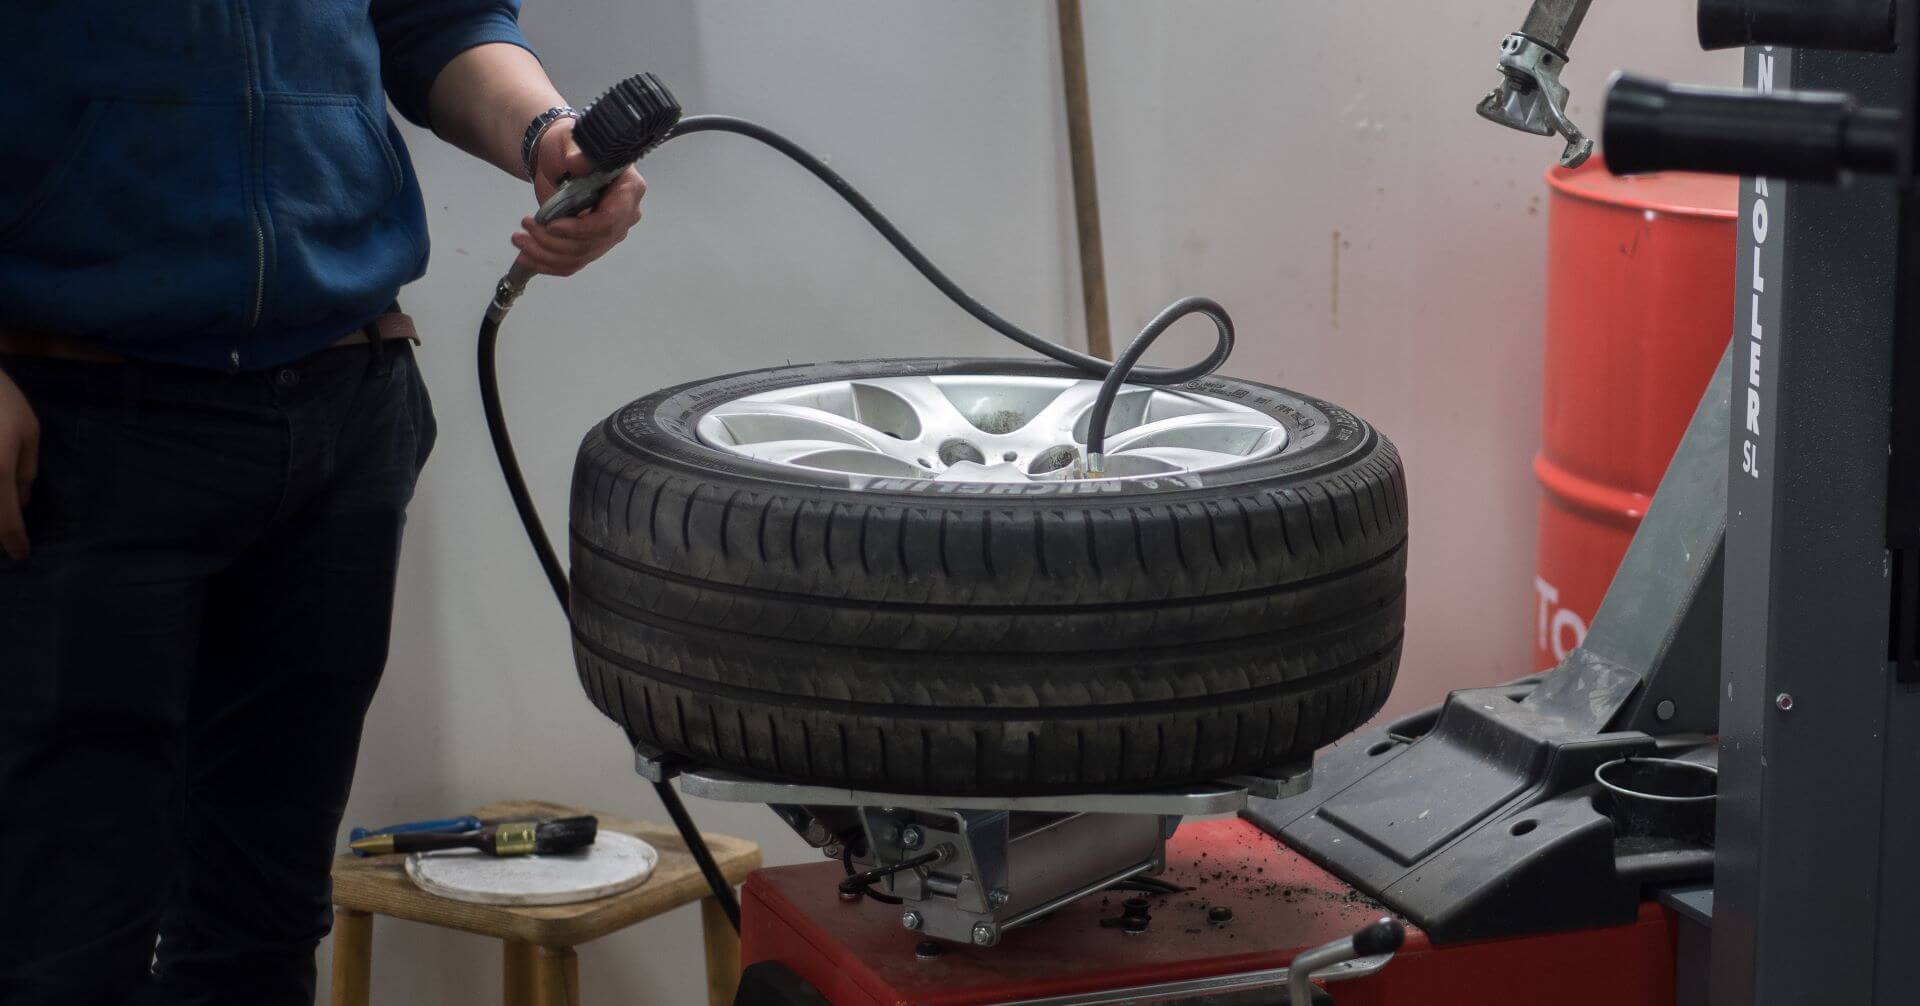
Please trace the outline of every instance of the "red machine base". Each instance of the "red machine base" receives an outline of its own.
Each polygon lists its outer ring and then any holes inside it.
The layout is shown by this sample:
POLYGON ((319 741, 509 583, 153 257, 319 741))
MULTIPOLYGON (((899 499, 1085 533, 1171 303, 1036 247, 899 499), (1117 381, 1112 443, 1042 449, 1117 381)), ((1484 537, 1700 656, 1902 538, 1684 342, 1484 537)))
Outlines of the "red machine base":
MULTIPOLYGON (((828 863, 760 870, 749 877, 743 891, 742 962, 779 961, 820 990, 836 1006, 980 1006, 1042 996, 1107 990, 1284 966, 1296 952, 1351 933, 1385 913, 1380 906, 1242 820, 1218 820, 1186 824, 1169 843, 1167 880, 1192 888, 1183 895, 1154 895, 1151 928, 1137 936, 1099 923, 1119 914, 1123 893, 1090 897, 1031 926, 1011 931, 991 950, 943 943, 940 956, 924 961, 914 954, 920 938, 900 926, 901 908, 866 900, 845 904, 835 893, 841 867, 828 863), (1232 920, 1219 925, 1208 920, 1213 907, 1230 908, 1232 920)), ((1406 945, 1387 967, 1375 975, 1328 986, 1340 1006, 1486 1006, 1497 1004, 1572 1006, 1672 1006, 1675 994, 1676 921, 1669 911, 1649 902, 1632 925, 1437 947, 1410 925, 1406 945)))

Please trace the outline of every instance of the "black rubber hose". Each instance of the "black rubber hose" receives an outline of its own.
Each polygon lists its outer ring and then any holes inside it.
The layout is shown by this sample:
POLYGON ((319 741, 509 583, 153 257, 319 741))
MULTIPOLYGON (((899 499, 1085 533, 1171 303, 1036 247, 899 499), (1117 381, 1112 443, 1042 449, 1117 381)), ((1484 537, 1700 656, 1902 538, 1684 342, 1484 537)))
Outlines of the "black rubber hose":
POLYGON ((497 376, 497 346, 500 318, 489 315, 481 324, 477 354, 480 388, 486 425, 504 479, 516 510, 554 595, 564 614, 570 615, 570 589, 567 574, 554 549, 532 500, 514 449, 503 412, 497 376))
MULTIPOLYGON (((499 319, 491 316, 482 322, 477 356, 480 385, 486 424, 503 476, 519 516, 556 599, 565 615, 570 616, 570 591, 567 576, 535 508, 509 434, 500 398, 497 370, 497 347, 499 319)), ((671 783, 662 780, 652 785, 713 894, 737 932, 740 925, 740 910, 737 898, 671 783)))
POLYGON ((727 132, 749 137, 777 150, 833 189, 920 273, 955 304, 988 327, 1028 349, 1106 380, 1090 414, 1088 455, 1104 454, 1106 420, 1121 387, 1129 379, 1149 385, 1175 385, 1202 378, 1219 369, 1231 355, 1235 341, 1232 321, 1220 304, 1205 298, 1186 298, 1167 308, 1133 340, 1114 363, 1066 347, 1021 329, 964 291, 909 240, 881 211, 829 166, 791 140, 759 124, 729 116, 705 115, 683 118, 668 140, 701 132, 727 132), (1172 369, 1137 367, 1138 360, 1159 336, 1180 319, 1193 314, 1204 314, 1214 321, 1218 336, 1213 352, 1196 364, 1172 369))

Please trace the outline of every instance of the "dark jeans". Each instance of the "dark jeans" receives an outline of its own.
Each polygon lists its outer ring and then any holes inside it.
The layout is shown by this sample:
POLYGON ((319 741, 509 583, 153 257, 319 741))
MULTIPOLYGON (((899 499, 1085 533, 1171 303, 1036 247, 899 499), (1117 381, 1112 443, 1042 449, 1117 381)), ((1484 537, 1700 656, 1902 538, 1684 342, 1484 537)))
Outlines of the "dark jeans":
POLYGON ((0 357, 0 366, 22 389, 44 425, 42 472, 25 518, 34 550, 22 564, 0 559, 0 1004, 144 1003, 309 1004, 315 992, 314 948, 329 929, 329 867, 354 767, 363 718, 385 664, 404 511, 436 433, 429 403, 408 344, 333 348, 280 370, 232 375, 175 368, 0 357))

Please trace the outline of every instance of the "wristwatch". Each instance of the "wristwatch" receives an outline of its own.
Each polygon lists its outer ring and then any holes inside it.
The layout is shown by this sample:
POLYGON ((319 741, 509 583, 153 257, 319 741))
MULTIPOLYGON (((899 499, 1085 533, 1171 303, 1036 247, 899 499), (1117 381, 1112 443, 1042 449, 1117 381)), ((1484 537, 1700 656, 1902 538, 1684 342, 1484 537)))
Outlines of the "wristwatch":
POLYGON ((579 119, 583 112, 570 106, 555 106, 541 113, 532 120, 524 133, 521 151, 522 161, 530 179, 535 175, 534 157, 539 143, 544 134, 554 123, 563 118, 579 119))

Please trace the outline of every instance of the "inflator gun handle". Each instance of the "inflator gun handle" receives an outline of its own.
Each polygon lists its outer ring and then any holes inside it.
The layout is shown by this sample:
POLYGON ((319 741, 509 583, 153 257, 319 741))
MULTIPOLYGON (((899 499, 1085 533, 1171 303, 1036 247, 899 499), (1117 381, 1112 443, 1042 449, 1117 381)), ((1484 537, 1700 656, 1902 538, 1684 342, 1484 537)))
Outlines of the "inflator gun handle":
MULTIPOLYGON (((539 208, 534 218, 542 223, 583 213, 595 206, 609 185, 638 160, 666 139, 680 120, 683 110, 674 95, 651 73, 642 73, 620 81, 589 106, 574 129, 574 138, 595 169, 589 174, 567 180, 539 208)), ((517 263, 497 286, 489 316, 496 320, 507 312, 535 274, 517 263)))

